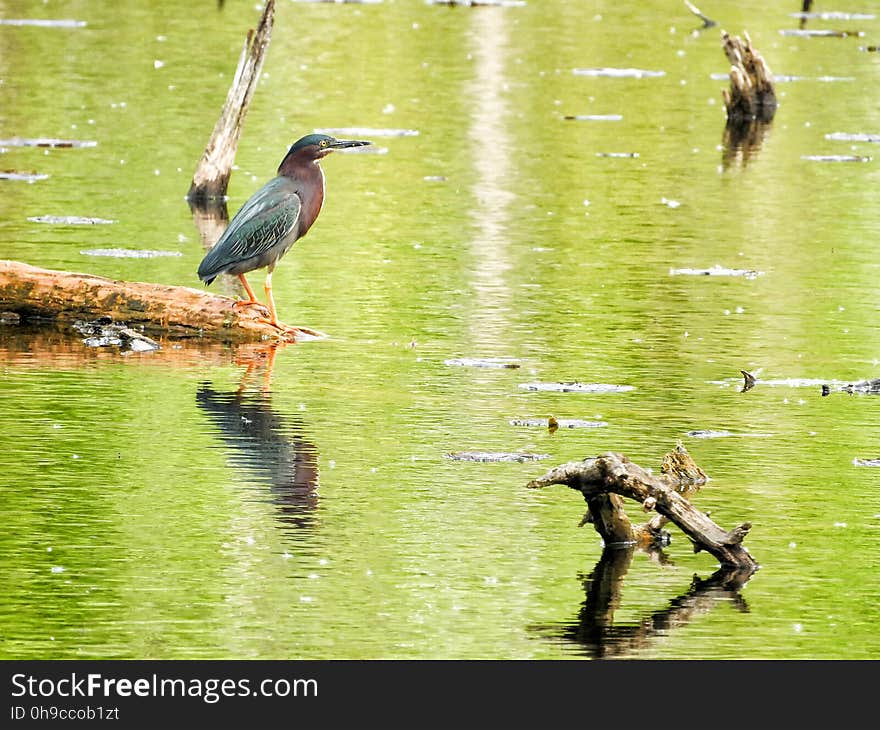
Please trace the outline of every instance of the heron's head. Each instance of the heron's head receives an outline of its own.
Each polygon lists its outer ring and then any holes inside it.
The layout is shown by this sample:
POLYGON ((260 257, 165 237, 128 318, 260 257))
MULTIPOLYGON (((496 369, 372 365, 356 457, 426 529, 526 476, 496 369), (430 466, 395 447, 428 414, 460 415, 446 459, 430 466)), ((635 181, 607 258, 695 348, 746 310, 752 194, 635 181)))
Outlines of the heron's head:
POLYGON ((288 156, 295 155, 305 159, 317 160, 324 157, 334 150, 370 145, 369 141, 353 140, 341 140, 329 135, 320 133, 314 133, 305 136, 296 141, 288 151, 288 156))

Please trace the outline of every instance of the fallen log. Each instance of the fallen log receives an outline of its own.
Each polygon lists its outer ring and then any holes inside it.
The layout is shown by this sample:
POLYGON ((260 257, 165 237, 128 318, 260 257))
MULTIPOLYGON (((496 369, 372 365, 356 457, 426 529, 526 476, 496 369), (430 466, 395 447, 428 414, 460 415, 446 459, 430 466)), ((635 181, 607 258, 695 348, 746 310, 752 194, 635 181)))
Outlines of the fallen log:
MULTIPOLYGON (((264 315, 257 307, 235 307, 233 298, 215 295, 194 288, 115 280, 87 274, 39 268, 18 261, 0 261, 0 311, 17 314, 23 320, 46 319, 70 322, 110 317, 114 322, 123 322, 130 327, 153 333, 180 336, 207 336, 225 341, 240 342, 282 338, 279 330, 260 319, 264 315)), ((325 337, 321 332, 300 327, 297 332, 287 335, 285 339, 294 340, 325 337)))
POLYGON ((756 570, 759 565, 741 543, 752 526, 747 522, 727 532, 691 504, 687 497, 708 480, 706 475, 680 444, 675 450, 666 455, 660 476, 655 476, 620 454, 609 453, 556 467, 528 484, 528 488, 540 488, 555 484, 563 484, 582 493, 588 505, 588 512, 581 524, 591 521, 607 547, 636 545, 658 537, 660 529, 671 520, 694 544, 695 551, 706 550, 724 565, 756 570), (621 496, 641 502, 646 511, 656 510, 658 515, 643 526, 635 527, 627 516, 621 496))
POLYGON ((224 197, 226 192, 246 112, 259 80, 266 52, 270 41, 274 18, 275 0, 268 0, 262 14, 257 30, 249 30, 223 109, 192 179, 187 199, 192 201, 224 197))

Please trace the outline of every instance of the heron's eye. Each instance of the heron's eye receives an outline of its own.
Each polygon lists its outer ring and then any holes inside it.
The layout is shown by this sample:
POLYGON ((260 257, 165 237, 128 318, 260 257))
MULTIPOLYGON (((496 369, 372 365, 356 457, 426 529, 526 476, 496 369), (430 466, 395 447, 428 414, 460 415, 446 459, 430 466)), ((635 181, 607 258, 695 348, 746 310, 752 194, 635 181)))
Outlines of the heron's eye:
POLYGON ((326 147, 328 144, 328 140, 326 139, 322 139, 320 142, 320 146, 322 147, 326 147))

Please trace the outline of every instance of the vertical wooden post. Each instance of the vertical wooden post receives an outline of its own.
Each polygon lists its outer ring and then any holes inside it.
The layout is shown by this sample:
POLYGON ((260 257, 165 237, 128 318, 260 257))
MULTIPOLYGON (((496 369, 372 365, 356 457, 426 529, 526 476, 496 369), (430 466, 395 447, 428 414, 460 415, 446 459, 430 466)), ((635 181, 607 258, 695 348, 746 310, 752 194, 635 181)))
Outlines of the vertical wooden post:
POLYGON ((259 80, 266 52, 271 38, 274 16, 275 0, 268 0, 256 31, 250 30, 241 53, 235 75, 222 111, 193 177, 187 198, 191 202, 220 198, 225 195, 245 115, 259 80))

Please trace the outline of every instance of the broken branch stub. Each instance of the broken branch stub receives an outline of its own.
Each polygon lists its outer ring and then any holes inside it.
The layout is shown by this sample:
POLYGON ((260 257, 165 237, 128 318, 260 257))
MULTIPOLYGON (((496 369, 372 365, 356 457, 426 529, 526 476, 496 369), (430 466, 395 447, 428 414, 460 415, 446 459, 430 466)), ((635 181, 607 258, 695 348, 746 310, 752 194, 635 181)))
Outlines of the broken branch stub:
POLYGON ((191 201, 204 200, 223 197, 226 192, 245 116, 260 77, 273 26, 275 0, 268 0, 257 29, 249 31, 241 53, 236 71, 220 116, 194 174, 187 197, 191 201))
POLYGON ((582 493, 589 506, 590 516, 583 519, 592 523, 607 545, 644 542, 649 536, 656 536, 663 525, 671 521, 684 532, 693 543, 695 550, 705 550, 718 559, 721 564, 756 569, 758 564, 741 543, 752 526, 747 522, 729 531, 725 531, 688 501, 687 495, 695 491, 709 479, 680 444, 676 450, 666 455, 660 476, 654 476, 619 453, 609 453, 558 466, 528 484, 528 488, 540 488, 555 484, 563 484, 582 493), (634 527, 624 512, 621 497, 631 498, 659 515, 641 527, 634 527))
POLYGON ((777 107, 777 100, 773 76, 765 60, 753 46, 748 33, 744 33, 744 39, 737 36, 730 36, 726 31, 722 31, 722 47, 731 64, 730 75, 730 89, 722 91, 729 124, 757 120, 766 122, 772 120, 777 107))

